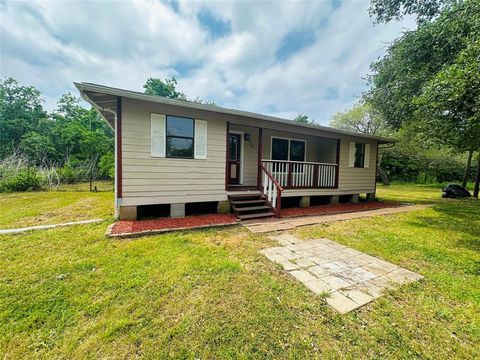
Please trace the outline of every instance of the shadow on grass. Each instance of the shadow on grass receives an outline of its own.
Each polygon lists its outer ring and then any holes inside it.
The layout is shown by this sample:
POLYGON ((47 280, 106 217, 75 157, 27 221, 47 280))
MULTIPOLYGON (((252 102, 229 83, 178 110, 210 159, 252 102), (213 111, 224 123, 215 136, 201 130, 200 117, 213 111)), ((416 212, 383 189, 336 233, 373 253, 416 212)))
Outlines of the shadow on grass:
POLYGON ((455 242, 456 246, 479 252, 480 252, 480 200, 474 199, 466 199, 462 200, 450 201, 447 203, 437 203, 432 209, 439 215, 438 217, 422 216, 418 216, 414 222, 409 222, 411 225, 419 227, 428 227, 448 231, 457 231, 471 236, 463 237, 455 242))

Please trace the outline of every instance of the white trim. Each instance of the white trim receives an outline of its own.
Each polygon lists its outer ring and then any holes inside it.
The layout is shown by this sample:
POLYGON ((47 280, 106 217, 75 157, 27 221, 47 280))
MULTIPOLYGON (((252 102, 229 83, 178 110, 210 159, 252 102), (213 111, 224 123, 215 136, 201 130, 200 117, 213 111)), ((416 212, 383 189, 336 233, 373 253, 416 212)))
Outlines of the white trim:
POLYGON ((352 141, 350 142, 349 143, 349 156, 348 165, 353 168, 355 163, 356 144, 356 142, 352 141))
MULTIPOLYGON (((306 162, 307 154, 307 141, 303 139, 291 138, 277 136, 271 135, 270 138, 270 153, 269 155, 270 159, 268 160, 272 160, 273 141, 274 137, 275 139, 288 140, 288 158, 286 161, 291 161, 290 158, 290 143, 292 140, 295 141, 303 142, 305 145, 304 150, 305 148, 304 154, 304 158, 302 162, 306 162)), ((278 160, 280 161, 284 161, 286 160, 278 160)))
MULTIPOLYGON (((230 130, 229 133, 233 134, 237 134, 241 135, 241 141, 240 148, 241 146, 240 153, 240 172, 241 172, 238 185, 243 185, 243 179, 244 173, 243 175, 244 163, 244 131, 234 130, 230 130)), ((226 155, 229 157, 229 154, 226 155)))
POLYGON ((199 160, 206 160, 207 158, 208 146, 208 122, 205 120, 198 119, 194 119, 194 145, 193 143, 194 149, 194 159, 199 160), (199 155, 197 151, 197 147, 200 142, 199 139, 200 131, 199 133, 199 128, 203 123, 205 130, 204 150, 203 148, 204 153, 203 155, 199 155))
POLYGON ((370 145, 369 143, 365 143, 364 146, 364 168, 369 168, 370 158, 370 145))

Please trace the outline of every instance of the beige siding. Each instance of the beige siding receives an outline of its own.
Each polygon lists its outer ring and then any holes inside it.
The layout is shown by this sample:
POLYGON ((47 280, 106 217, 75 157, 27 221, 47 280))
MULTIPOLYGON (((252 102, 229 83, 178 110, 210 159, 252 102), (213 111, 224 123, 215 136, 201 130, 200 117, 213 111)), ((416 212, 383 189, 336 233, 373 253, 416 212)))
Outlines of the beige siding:
POLYGON ((225 158, 226 122, 229 121, 231 129, 250 134, 251 142, 243 141, 243 185, 256 185, 257 174, 258 136, 259 127, 263 127, 263 158, 270 158, 270 138, 274 136, 307 140, 306 161, 332 163, 336 162, 336 139, 341 138, 339 185, 339 189, 311 190, 286 190, 282 196, 346 194, 373 192, 375 188, 376 141, 334 134, 270 122, 237 117, 129 99, 123 99, 122 126, 123 198, 122 205, 135 205, 227 200, 225 188, 225 158), (169 114, 206 120, 208 124, 207 160, 157 158, 150 155, 150 113, 169 114), (349 141, 356 141, 370 143, 370 167, 361 169, 348 167, 349 141))
POLYGON ((340 156, 339 188, 339 190, 350 190, 362 192, 373 192, 375 188, 376 153, 376 148, 377 146, 376 141, 360 139, 352 137, 341 137, 340 156), (349 167, 349 143, 353 141, 361 142, 370 144, 369 168, 361 168, 349 167))
POLYGON ((127 99, 123 99, 122 125, 123 193, 123 205, 157 204, 164 203, 176 203, 202 201, 214 201, 226 199, 225 186, 225 154, 226 124, 225 120, 218 116, 214 118, 204 118, 206 114, 202 114, 157 104, 127 99), (168 114, 191 117, 208 121, 207 135, 208 139, 207 150, 207 159, 179 159, 152 157, 150 150, 150 113, 168 114))
POLYGON ((272 137, 293 139, 296 140, 302 140, 306 141, 306 162, 313 162, 336 163, 336 140, 334 139, 315 136, 311 136, 277 130, 265 129, 263 133, 263 148, 262 159, 271 159, 271 141, 272 137))
POLYGON ((241 185, 248 186, 257 186, 258 154, 258 149, 259 129, 252 127, 239 125, 235 124, 231 124, 230 128, 233 132, 238 131, 244 134, 250 134, 250 141, 242 141, 243 148, 241 151, 242 157, 242 167, 243 173, 241 176, 241 185))

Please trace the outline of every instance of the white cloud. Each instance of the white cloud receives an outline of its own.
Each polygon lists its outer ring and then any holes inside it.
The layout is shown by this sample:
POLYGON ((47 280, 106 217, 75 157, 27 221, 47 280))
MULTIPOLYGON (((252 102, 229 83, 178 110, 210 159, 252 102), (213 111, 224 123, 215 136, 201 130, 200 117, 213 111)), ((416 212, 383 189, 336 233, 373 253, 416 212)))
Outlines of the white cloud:
POLYGON ((344 108, 366 88, 362 78, 367 74, 369 63, 385 52, 385 44, 400 35, 403 26, 414 27, 412 20, 373 27, 367 13, 368 1, 345 1, 336 9, 328 2, 226 2, 180 1, 177 7, 156 1, 88 2, 77 1, 7 2, 1 3, 1 77, 12 76, 24 84, 34 85, 46 95, 48 109, 54 108, 55 99, 67 91, 75 92, 72 81, 88 81, 140 91, 147 77, 177 76, 180 88, 189 96, 213 100, 220 105, 264 113, 292 117, 301 112, 325 124, 333 113, 344 108), (275 55, 286 35, 295 31, 304 31, 314 34, 314 42, 310 46, 292 54, 284 61, 279 61, 275 55), (210 13, 220 21, 228 22, 232 31, 224 37, 212 36, 206 26, 199 21, 198 15, 201 11, 210 13))

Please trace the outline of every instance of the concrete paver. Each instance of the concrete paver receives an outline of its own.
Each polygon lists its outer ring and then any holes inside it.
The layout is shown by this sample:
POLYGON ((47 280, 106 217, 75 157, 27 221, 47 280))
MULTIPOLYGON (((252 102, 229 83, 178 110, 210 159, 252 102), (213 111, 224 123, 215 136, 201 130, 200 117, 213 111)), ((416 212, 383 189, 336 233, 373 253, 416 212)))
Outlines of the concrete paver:
POLYGON ((420 280, 422 276, 406 269, 401 268, 396 265, 337 243, 328 239, 317 239, 309 241, 303 241, 290 234, 285 233, 270 237, 284 246, 268 248, 260 251, 270 260, 281 265, 294 278, 302 283, 313 292, 318 295, 325 295, 326 303, 343 314, 366 304, 381 296, 386 291, 395 288, 400 285, 420 280))

